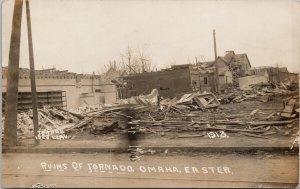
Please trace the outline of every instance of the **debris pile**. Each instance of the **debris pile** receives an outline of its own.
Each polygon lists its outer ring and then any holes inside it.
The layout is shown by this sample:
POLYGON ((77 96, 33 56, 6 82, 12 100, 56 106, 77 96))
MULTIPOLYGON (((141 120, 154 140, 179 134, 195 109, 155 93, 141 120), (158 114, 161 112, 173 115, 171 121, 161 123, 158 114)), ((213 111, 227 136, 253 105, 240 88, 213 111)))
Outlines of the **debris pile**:
MULTIPOLYGON (((49 131, 57 129, 64 129, 69 127, 75 123, 79 121, 79 118, 73 115, 69 112, 65 110, 52 107, 48 106, 46 106, 42 109, 38 109, 38 116, 39 130, 44 130, 49 131)), ((29 111, 18 112, 17 117, 17 129, 18 135, 20 138, 24 138, 33 137, 34 128, 33 123, 33 115, 32 110, 27 110, 29 111)), ((5 119, 3 116, 2 119, 2 127, 4 124, 5 119)), ((3 129, 2 131, 2 137, 3 135, 3 129)))
POLYGON ((189 93, 191 94, 186 94, 182 96, 180 100, 177 101, 177 104, 193 104, 194 101, 195 103, 199 108, 204 109, 208 108, 212 108, 216 107, 220 105, 220 103, 216 97, 213 93, 206 93, 202 94, 198 93, 189 93))
POLYGON ((126 99, 121 99, 119 102, 119 104, 133 104, 148 105, 152 106, 157 104, 158 100, 158 91, 157 89, 153 89, 150 94, 146 95, 141 95, 134 97, 133 97, 126 99))
POLYGON ((256 101, 265 102, 269 101, 270 96, 274 94, 273 93, 259 92, 261 91, 254 93, 237 91, 237 92, 224 95, 220 95, 220 101, 222 104, 231 103, 239 103, 245 101, 256 101))
MULTIPOLYGON (((146 134, 152 133, 164 136, 170 133, 180 138, 198 137, 205 136, 208 132, 212 132, 220 131, 230 133, 239 136, 244 136, 262 138, 268 138, 272 135, 277 135, 288 136, 298 132, 296 116, 299 116, 299 96, 297 95, 287 98, 284 104, 277 103, 278 105, 271 104, 270 109, 267 105, 270 91, 264 87, 251 92, 239 91, 232 93, 219 96, 219 100, 213 93, 190 93, 182 95, 180 98, 166 99, 160 98, 157 90, 155 89, 148 95, 142 95, 128 99, 124 99, 113 105, 107 106, 86 106, 82 107, 77 111, 68 110, 46 106, 42 109, 38 109, 39 129, 44 130, 62 129, 66 133, 78 134, 87 133, 94 135, 113 134, 126 134, 128 131, 128 125, 138 128, 138 132, 146 134), (128 108, 135 113, 128 115, 124 110, 128 108), (239 102, 243 102, 243 104, 235 105, 239 102)), ((18 135, 22 138, 33 136, 32 110, 18 113, 18 135)))
MULTIPOLYGON (((177 133, 188 132, 193 133, 190 137, 197 137, 206 135, 207 132, 212 131, 224 131, 230 133, 235 133, 239 135, 243 135, 251 137, 264 138, 268 138, 268 135, 278 134, 281 135, 290 135, 291 131, 285 130, 285 127, 293 127, 294 122, 293 120, 285 121, 257 121, 253 122, 235 121, 226 120, 206 121, 171 121, 173 120, 167 121, 149 121, 138 120, 128 123, 135 126, 139 126, 142 131, 151 133, 176 131, 177 133), (201 135, 194 135, 195 133, 201 131, 201 135)), ((185 135, 184 138, 188 138, 189 135, 185 135)))
POLYGON ((284 104, 284 108, 280 114, 282 117, 287 118, 295 118, 298 114, 299 116, 299 95, 294 95, 296 96, 293 96, 287 99, 284 104))
POLYGON ((281 82, 281 84, 278 84, 270 82, 271 83, 264 83, 252 84, 251 86, 252 90, 243 91, 241 90, 235 90, 230 92, 226 94, 223 94, 219 96, 219 100, 221 104, 232 103, 239 103, 245 101, 256 101, 265 102, 269 101, 272 97, 277 96, 291 96, 295 94, 298 94, 299 91, 294 89, 292 86, 296 85, 291 83, 290 84, 281 82))

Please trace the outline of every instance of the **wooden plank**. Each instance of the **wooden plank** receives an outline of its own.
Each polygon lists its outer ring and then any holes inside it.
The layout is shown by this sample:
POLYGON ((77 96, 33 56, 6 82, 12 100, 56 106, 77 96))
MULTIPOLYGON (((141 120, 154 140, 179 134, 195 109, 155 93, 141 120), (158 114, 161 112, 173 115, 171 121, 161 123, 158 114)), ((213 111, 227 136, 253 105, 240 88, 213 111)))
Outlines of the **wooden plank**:
POLYGON ((254 116, 259 110, 260 109, 257 109, 253 110, 250 114, 250 116, 254 116))
POLYGON ((289 100, 289 101, 284 108, 281 114, 279 114, 283 117, 287 117, 287 118, 291 117, 292 114, 294 110, 294 108, 296 101, 295 99, 293 99, 289 100))
POLYGON ((271 118, 275 113, 276 112, 273 112, 266 117, 267 120, 271 118))
POLYGON ((71 127, 66 129, 66 131, 72 130, 73 129, 78 128, 87 124, 93 120, 93 118, 89 118, 84 120, 83 120, 71 127))
POLYGON ((238 132, 241 134, 247 136, 259 138, 263 138, 268 139, 268 137, 263 136, 255 134, 242 132, 238 132))
POLYGON ((281 125, 285 125, 289 124, 293 122, 293 120, 289 120, 287 121, 266 121, 254 122, 250 122, 251 127, 252 126, 265 125, 274 125, 278 126, 281 125))
POLYGON ((82 115, 71 112, 62 108, 57 109, 60 110, 61 110, 65 112, 69 113, 74 116, 80 119, 84 119, 84 115, 83 117, 82 115))
POLYGON ((199 134, 201 135, 197 134, 199 135, 195 134, 193 135, 179 135, 178 138, 191 138, 198 137, 202 137, 206 134, 199 134))
POLYGON ((51 123, 52 125, 56 126, 57 124, 50 119, 42 113, 39 111, 38 114, 39 114, 45 119, 51 123))

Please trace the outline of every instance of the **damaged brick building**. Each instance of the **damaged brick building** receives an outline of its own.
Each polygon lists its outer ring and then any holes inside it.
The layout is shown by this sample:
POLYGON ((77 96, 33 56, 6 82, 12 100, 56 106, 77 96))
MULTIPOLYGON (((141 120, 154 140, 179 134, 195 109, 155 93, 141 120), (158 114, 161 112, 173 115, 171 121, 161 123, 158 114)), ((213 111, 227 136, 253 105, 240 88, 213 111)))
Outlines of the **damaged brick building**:
MULTIPOLYGON (((66 71, 67 70, 61 71, 54 69, 35 70, 36 78, 36 84, 39 106, 45 105, 62 106, 71 109, 75 109, 85 105, 104 104, 114 103, 117 98, 116 86, 112 83, 105 80, 99 75, 91 74, 78 74, 66 71)), ((18 109, 27 108, 31 108, 31 89, 29 69, 21 68, 19 70, 18 102, 18 109)), ((7 67, 2 67, 2 92, 3 98, 5 100, 7 84, 7 67)), ((5 101, 3 101, 3 106, 4 108, 5 101)))
POLYGON ((128 98, 132 96, 136 96, 140 94, 145 94, 150 93, 152 89, 156 88, 161 96, 171 98, 179 94, 184 94, 182 93, 193 91, 193 87, 194 85, 198 86, 202 86, 206 88, 213 82, 209 75, 209 74, 202 78, 197 77, 197 75, 193 73, 192 65, 181 65, 179 66, 173 66, 169 69, 153 72, 149 72, 138 74, 134 74, 126 76, 123 78, 126 84, 126 88, 123 88, 122 92, 123 98, 128 98))
POLYGON ((194 64, 173 65, 170 69, 165 69, 160 71, 128 75, 123 78, 127 85, 126 87, 122 89, 122 97, 127 98, 132 96, 136 96, 140 94, 149 94, 153 88, 158 89, 161 96, 170 98, 181 95, 181 94, 194 91, 207 92, 217 92, 216 84, 215 67, 217 62, 218 70, 218 83, 220 92, 224 92, 228 88, 234 86, 238 87, 238 78, 248 74, 251 67, 247 54, 235 54, 234 51, 227 51, 225 56, 219 56, 216 61, 198 62, 194 64))
MULTIPOLYGON (((171 98, 182 95, 182 94, 195 91, 206 92, 217 92, 215 81, 215 71, 214 62, 210 62, 200 63, 200 62, 195 65, 190 64, 178 65, 174 65, 170 68, 159 71, 128 75, 123 78, 127 85, 126 88, 123 88, 122 93, 124 98, 128 98, 132 96, 136 96, 140 94, 146 94, 150 93, 152 89, 156 88, 161 96, 171 98)), ((219 78, 219 83, 222 88, 232 83, 232 75, 228 68, 222 64, 219 65, 224 67, 220 67, 219 78)))

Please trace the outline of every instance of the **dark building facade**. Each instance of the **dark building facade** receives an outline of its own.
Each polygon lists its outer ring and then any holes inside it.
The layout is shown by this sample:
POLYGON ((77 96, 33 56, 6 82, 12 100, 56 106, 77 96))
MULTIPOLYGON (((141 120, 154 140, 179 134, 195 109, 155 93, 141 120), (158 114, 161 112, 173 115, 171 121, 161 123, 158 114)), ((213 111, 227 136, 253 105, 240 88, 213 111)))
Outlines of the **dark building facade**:
POLYGON ((122 98, 128 98, 132 96, 136 96, 142 94, 146 94, 150 93, 152 89, 156 88, 159 92, 160 96, 171 98, 181 95, 185 93, 196 91, 203 91, 211 92, 215 91, 214 84, 214 73, 200 73, 197 66, 188 64, 186 65, 179 65, 173 66, 169 69, 167 69, 155 72, 148 72, 139 74, 129 75, 123 78, 126 84, 126 87, 122 89, 122 98))

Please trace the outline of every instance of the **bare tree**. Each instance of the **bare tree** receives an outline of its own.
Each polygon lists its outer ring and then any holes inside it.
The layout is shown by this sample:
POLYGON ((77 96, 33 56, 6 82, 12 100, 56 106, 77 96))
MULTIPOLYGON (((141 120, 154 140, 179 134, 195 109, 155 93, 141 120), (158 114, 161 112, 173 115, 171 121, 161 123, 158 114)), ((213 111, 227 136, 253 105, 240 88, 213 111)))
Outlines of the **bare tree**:
POLYGON ((138 52, 138 62, 140 69, 140 70, 143 74, 143 72, 147 72, 154 71, 152 70, 156 68, 155 67, 152 63, 150 57, 149 59, 149 55, 148 55, 144 52, 146 51, 140 50, 138 52))
POLYGON ((119 67, 114 59, 113 61, 109 61, 108 64, 104 65, 104 72, 106 72, 110 69, 113 69, 118 70, 119 68, 119 67))
POLYGON ((126 62, 125 64, 128 68, 128 73, 131 74, 132 72, 133 70, 134 72, 133 65, 133 53, 134 55, 133 48, 132 50, 128 44, 128 47, 125 53, 123 54, 121 54, 121 58, 123 59, 122 61, 123 63, 125 58, 126 62))
POLYGON ((200 57, 202 62, 207 62, 207 58, 206 60, 205 56, 201 55, 200 57))
POLYGON ((156 67, 151 61, 150 56, 146 53, 144 49, 134 50, 128 45, 128 47, 125 53, 121 55, 121 57, 123 64, 129 68, 125 70, 128 71, 129 74, 136 73, 140 73, 153 71, 156 67))
POLYGON ((123 72, 124 71, 129 74, 133 74, 154 71, 156 69, 156 65, 155 65, 151 62, 150 55, 146 54, 145 50, 135 50, 128 45, 127 49, 126 49, 125 53, 121 54, 121 59, 117 64, 117 61, 113 60, 114 61, 109 61, 108 64, 104 65, 104 69, 106 73, 109 69, 114 69, 115 71, 119 71, 123 72))

